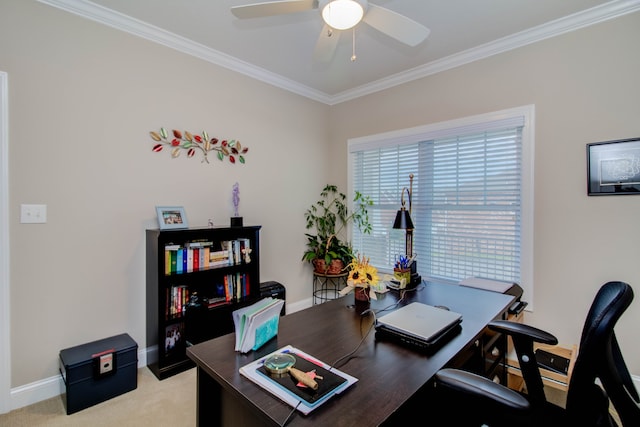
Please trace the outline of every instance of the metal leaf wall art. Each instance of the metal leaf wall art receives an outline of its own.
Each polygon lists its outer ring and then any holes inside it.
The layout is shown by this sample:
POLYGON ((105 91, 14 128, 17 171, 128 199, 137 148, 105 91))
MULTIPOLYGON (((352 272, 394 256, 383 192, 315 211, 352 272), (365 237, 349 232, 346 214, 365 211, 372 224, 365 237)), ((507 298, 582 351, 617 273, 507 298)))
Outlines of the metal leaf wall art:
POLYGON ((154 131, 150 131, 151 138, 158 143, 153 146, 153 152, 159 152, 163 150, 165 146, 170 148, 172 158, 176 158, 185 150, 188 158, 193 157, 199 150, 203 155, 201 162, 209 163, 208 154, 215 151, 218 160, 222 161, 226 158, 233 164, 237 162, 244 164, 246 160, 244 156, 248 151, 248 147, 243 147, 239 141, 235 140, 223 140, 221 141, 217 138, 209 138, 208 134, 205 130, 200 134, 193 134, 187 131, 171 130, 171 138, 165 128, 160 128, 159 132, 154 131))

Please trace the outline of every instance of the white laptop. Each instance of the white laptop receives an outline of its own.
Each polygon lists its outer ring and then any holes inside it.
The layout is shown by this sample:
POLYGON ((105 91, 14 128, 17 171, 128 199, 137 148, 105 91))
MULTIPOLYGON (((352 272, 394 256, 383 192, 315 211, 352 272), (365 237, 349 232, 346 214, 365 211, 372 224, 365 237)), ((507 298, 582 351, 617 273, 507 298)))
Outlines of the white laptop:
POLYGON ((397 332, 403 335, 411 337, 424 343, 432 343, 462 322, 462 314, 445 309, 417 302, 413 302, 377 319, 377 330, 384 329, 390 332, 397 332))

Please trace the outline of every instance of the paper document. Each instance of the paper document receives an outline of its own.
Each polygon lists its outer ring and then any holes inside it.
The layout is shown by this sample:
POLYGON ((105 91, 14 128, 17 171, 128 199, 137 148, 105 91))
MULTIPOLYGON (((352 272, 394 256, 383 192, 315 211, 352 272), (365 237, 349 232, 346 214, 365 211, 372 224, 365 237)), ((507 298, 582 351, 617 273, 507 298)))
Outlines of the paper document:
POLYGON ((280 299, 276 299, 271 297, 267 297, 249 306, 233 311, 232 315, 235 328, 235 351, 239 351, 243 353, 258 349, 277 334, 280 314, 284 301, 280 299))
POLYGON ((260 386, 292 407, 296 408, 305 415, 312 411, 333 396, 340 393, 359 380, 356 378, 328 365, 291 346, 286 346, 262 358, 244 366, 239 369, 240 374, 260 386), (295 367, 305 372, 314 371, 317 376, 318 389, 314 391, 298 384, 290 375, 278 376, 272 376, 268 374, 263 366, 266 359, 270 356, 279 353, 293 354, 296 359, 295 367))

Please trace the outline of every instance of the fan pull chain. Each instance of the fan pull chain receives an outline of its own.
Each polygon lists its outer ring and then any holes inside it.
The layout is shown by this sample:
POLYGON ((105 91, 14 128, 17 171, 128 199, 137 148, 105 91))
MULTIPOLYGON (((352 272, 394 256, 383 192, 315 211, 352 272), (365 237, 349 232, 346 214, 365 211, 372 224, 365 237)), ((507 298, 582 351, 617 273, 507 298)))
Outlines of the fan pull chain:
POLYGON ((352 31, 352 52, 351 61, 354 62, 355 62, 357 58, 355 50, 355 26, 352 31))

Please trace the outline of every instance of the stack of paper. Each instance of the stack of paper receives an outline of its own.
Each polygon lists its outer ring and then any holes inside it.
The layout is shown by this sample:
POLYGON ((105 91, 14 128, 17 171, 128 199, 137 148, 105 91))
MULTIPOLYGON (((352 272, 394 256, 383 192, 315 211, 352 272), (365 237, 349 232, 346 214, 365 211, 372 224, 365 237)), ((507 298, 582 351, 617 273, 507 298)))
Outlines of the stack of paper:
POLYGON ((234 311, 232 314, 235 326, 235 351, 239 351, 245 353, 259 348, 272 338, 277 335, 280 312, 285 301, 280 299, 276 299, 269 297, 261 300, 251 305, 234 311))

